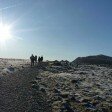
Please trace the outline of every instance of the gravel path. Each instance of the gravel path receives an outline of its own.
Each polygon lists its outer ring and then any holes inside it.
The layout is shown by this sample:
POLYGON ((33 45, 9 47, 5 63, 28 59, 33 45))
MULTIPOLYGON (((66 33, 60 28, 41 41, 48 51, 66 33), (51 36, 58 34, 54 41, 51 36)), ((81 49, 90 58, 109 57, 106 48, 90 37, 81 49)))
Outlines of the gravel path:
POLYGON ((32 85, 31 82, 32 81, 34 80, 37 75, 38 77, 38 70, 37 68, 33 68, 27 67, 29 68, 24 68, 24 69, 13 74, 6 75, 0 79, 0 112, 51 112, 49 108, 49 106, 46 99, 46 95, 38 91, 38 92, 33 90, 31 86, 32 85))

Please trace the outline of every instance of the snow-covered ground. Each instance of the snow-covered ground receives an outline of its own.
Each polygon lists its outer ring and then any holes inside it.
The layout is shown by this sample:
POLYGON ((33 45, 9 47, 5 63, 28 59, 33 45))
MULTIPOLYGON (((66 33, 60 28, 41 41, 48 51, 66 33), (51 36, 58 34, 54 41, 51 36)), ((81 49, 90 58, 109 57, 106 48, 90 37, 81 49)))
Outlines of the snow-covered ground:
MULTIPOLYGON (((104 112, 111 112, 112 110, 112 69, 110 68, 94 66, 90 65, 92 66, 83 65, 85 66, 79 66, 78 68, 74 68, 63 72, 63 68, 62 71, 57 67, 57 71, 59 69, 60 73, 57 73, 49 72, 54 70, 53 69, 53 67, 51 67, 52 70, 49 69, 51 68, 48 68, 48 70, 41 72, 41 74, 39 78, 38 76, 36 81, 40 88, 44 88, 46 91, 50 100, 52 101, 52 104, 53 112, 63 112, 68 111, 72 112, 76 111, 81 112, 89 112, 93 111, 104 112)), ((54 71, 56 71, 56 67, 54 67, 55 70, 54 71)))
MULTIPOLYGON (((54 66, 47 64, 49 65, 44 66, 31 68, 29 70, 36 69, 40 72, 39 73, 34 82, 36 82, 31 85, 38 91, 41 91, 47 95, 49 100, 48 102, 52 105, 52 112, 112 112, 112 68, 102 67, 94 65, 84 65, 74 68, 76 67, 62 66, 54 66)), ((0 59, 0 76, 2 76, 6 74, 11 74, 16 71, 19 70, 19 71, 25 67, 29 66, 29 60, 6 59, 0 59)), ((29 74, 32 71, 28 71, 29 74)))
POLYGON ((29 60, 5 59, 1 59, 0 62, 0 69, 1 67, 0 74, 0 112, 37 112, 35 111, 42 112, 51 112, 50 109, 51 111, 49 104, 46 99, 47 99, 46 95, 40 91, 37 97, 37 92, 35 95, 34 93, 32 85, 31 81, 32 82, 38 74, 38 70, 37 66, 33 67, 30 67, 30 65, 29 60))
POLYGON ((9 73, 9 74, 21 69, 22 68, 28 65, 29 64, 29 60, 19 59, 4 59, 0 58, 0 75, 3 75, 9 73))

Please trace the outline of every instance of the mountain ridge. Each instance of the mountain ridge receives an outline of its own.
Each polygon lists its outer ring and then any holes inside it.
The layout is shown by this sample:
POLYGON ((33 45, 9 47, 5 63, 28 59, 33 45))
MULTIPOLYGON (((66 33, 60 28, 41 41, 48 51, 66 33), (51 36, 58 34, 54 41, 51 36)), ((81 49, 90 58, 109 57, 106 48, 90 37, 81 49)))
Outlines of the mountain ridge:
POLYGON ((76 58, 73 62, 72 60, 72 64, 91 64, 102 65, 106 65, 104 64, 108 65, 112 65, 112 57, 110 56, 105 55, 101 54, 99 55, 93 55, 84 57, 80 57, 76 58))

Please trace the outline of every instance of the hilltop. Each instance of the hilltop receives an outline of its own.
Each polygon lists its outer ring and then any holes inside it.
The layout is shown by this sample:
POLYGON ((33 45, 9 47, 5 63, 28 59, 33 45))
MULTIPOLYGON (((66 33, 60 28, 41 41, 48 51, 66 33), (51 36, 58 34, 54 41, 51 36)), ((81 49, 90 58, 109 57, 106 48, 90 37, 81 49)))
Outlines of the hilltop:
POLYGON ((90 64, 101 65, 112 65, 112 57, 104 55, 100 54, 102 55, 96 55, 84 57, 79 57, 75 59, 72 63, 73 64, 88 64, 92 65, 90 64))

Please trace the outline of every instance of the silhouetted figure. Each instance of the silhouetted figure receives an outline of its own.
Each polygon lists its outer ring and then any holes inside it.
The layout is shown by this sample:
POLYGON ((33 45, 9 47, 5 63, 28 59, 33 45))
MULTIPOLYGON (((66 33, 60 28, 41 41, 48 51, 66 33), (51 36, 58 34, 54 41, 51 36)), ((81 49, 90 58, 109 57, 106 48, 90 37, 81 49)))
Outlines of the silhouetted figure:
POLYGON ((38 60, 38 62, 41 62, 41 59, 39 55, 38 60))
POLYGON ((35 58, 33 54, 32 54, 30 58, 31 62, 31 66, 35 66, 34 65, 35 58))
POLYGON ((37 63, 37 56, 35 54, 35 63, 37 63))
POLYGON ((42 62, 43 60, 43 56, 40 57, 39 55, 38 62, 42 62))
POLYGON ((41 63, 43 60, 43 56, 41 56, 41 63))

